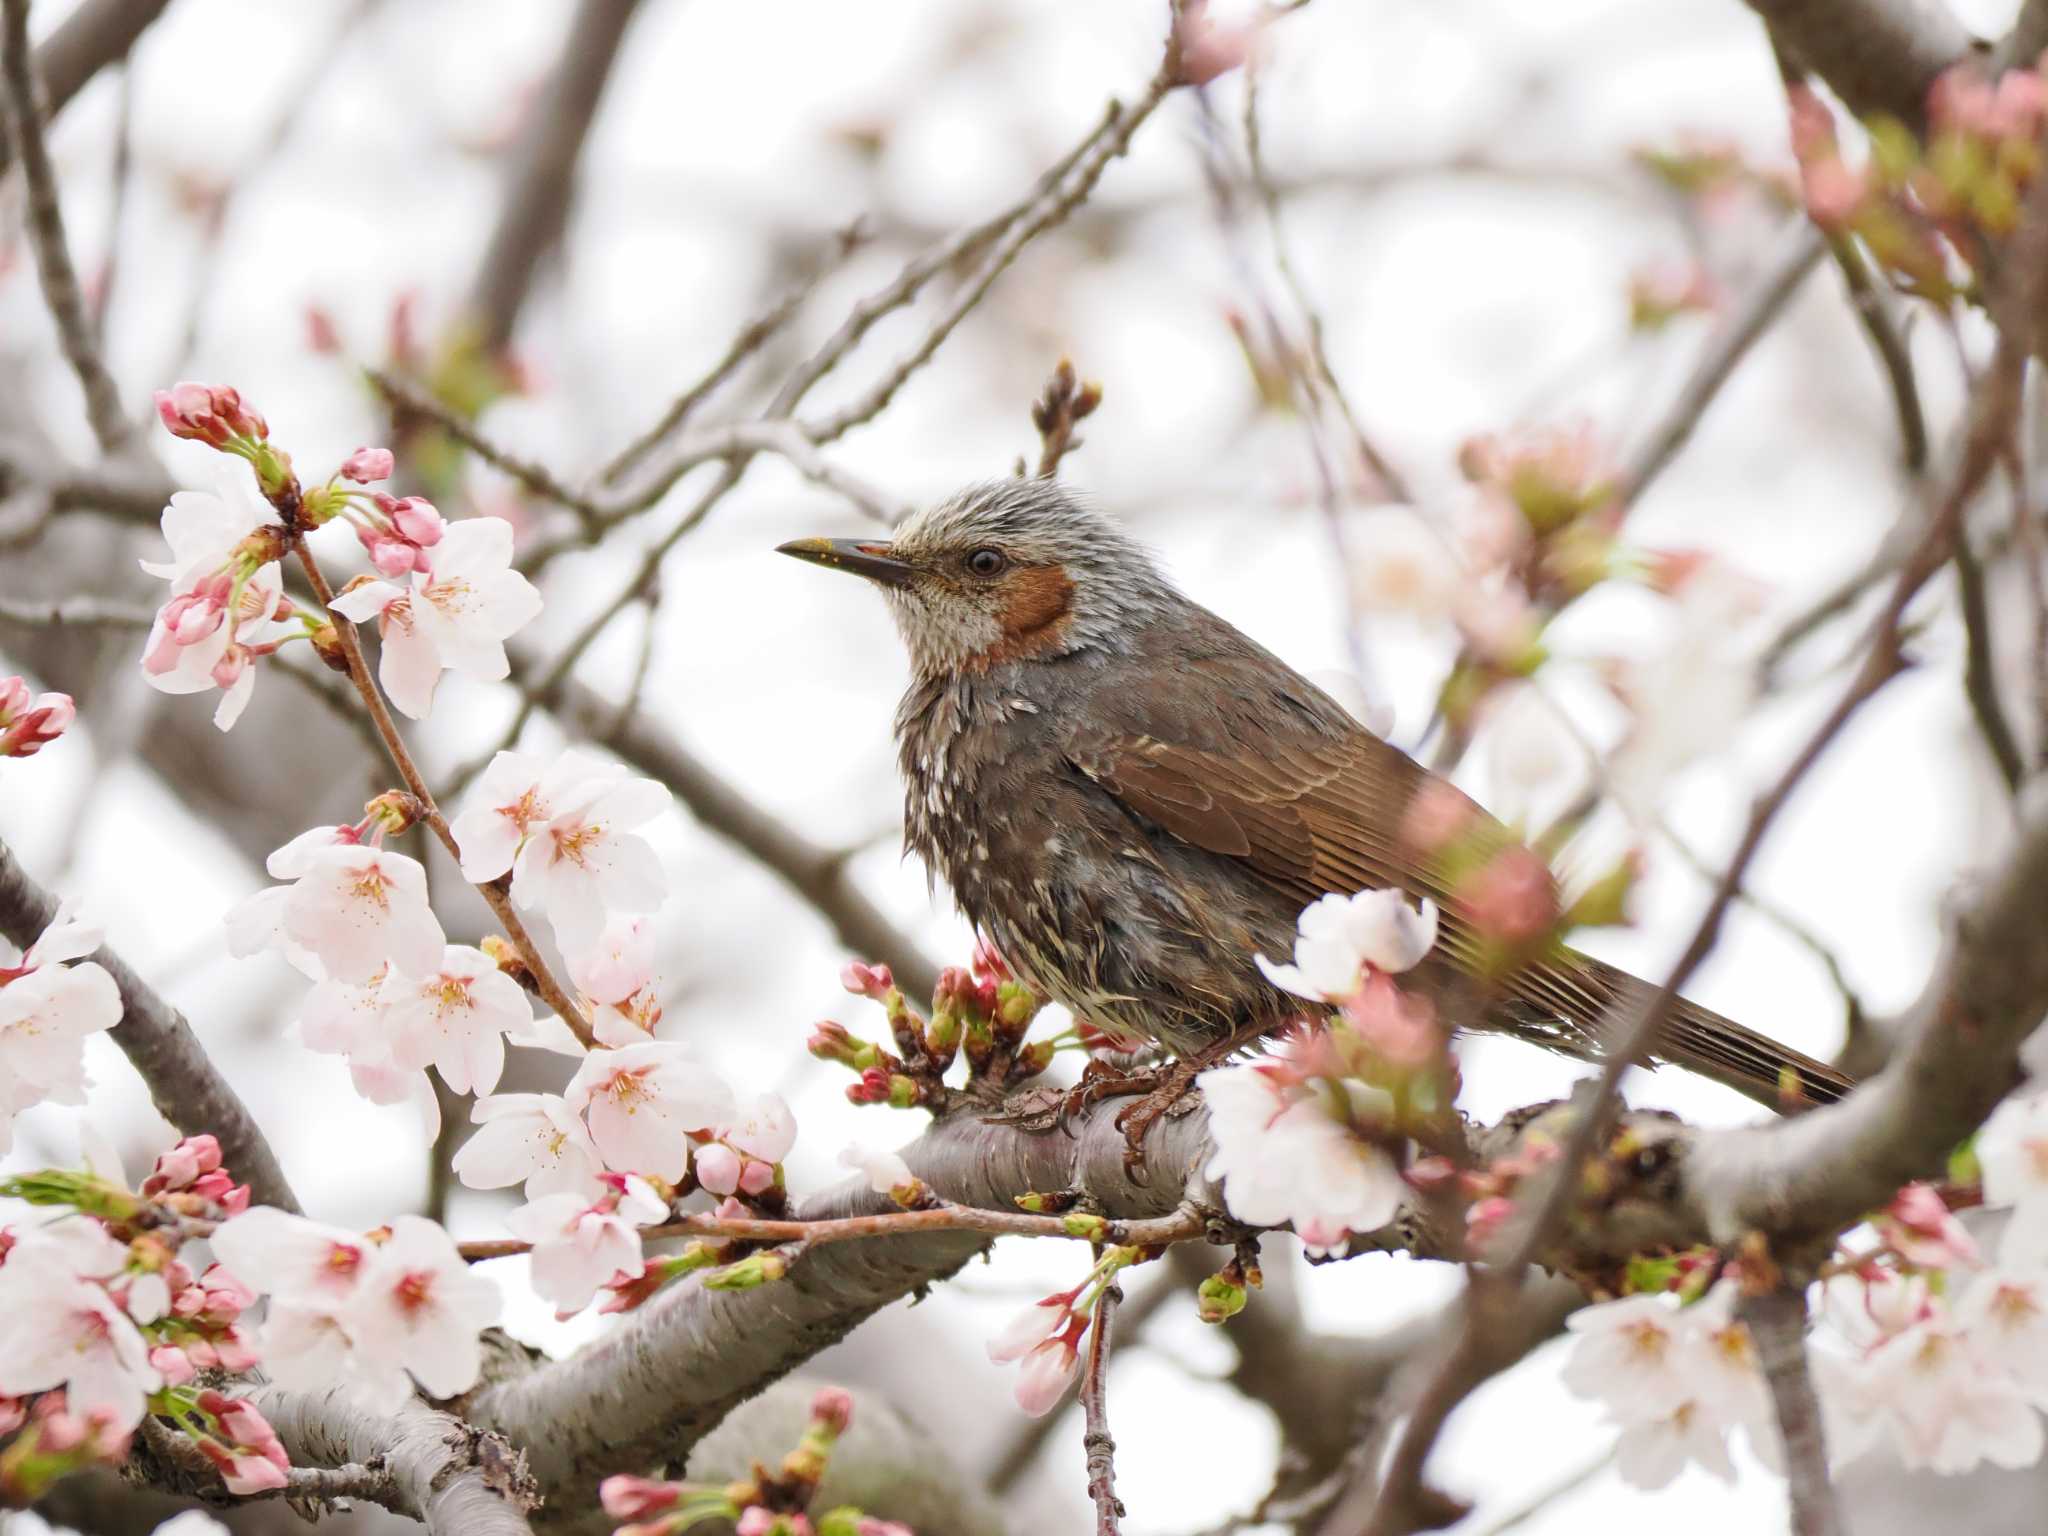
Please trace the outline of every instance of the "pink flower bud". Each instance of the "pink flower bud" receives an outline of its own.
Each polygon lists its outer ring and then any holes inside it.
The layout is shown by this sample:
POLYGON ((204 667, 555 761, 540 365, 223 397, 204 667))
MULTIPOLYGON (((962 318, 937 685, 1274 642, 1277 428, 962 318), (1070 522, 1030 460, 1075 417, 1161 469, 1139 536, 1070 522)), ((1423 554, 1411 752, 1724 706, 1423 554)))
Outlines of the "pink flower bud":
POLYGON ((340 467, 340 476, 358 484, 371 484, 388 479, 394 473, 395 461, 390 449, 362 447, 349 456, 340 467))
POLYGON ((894 988, 893 975, 887 964, 871 965, 859 961, 849 962, 840 974, 841 985, 850 993, 880 1001, 894 988))
POLYGON ((1023 1412, 1033 1417, 1041 1417, 1057 1405, 1077 1371, 1078 1363, 1075 1336, 1047 1339, 1026 1357, 1014 1389, 1015 1399, 1023 1412))
POLYGON ((758 1197, 774 1185, 775 1165, 756 1159, 746 1159, 740 1172, 739 1190, 747 1195, 758 1197))
POLYGON ((0 684, 0 756, 29 757, 64 733, 75 718, 75 704, 70 695, 54 692, 42 694, 29 703, 25 682, 15 676, 0 684))
POLYGON ((740 1155, 722 1143, 713 1142, 697 1151, 694 1161, 696 1176, 701 1186, 714 1194, 731 1195, 738 1191, 742 1171, 740 1155))
POLYGON ((413 544, 382 529, 371 529, 358 526, 357 532, 374 568, 387 579, 400 580, 418 567, 420 551, 413 544))
POLYGON ((176 1386, 190 1381, 196 1373, 196 1368, 185 1350, 176 1346, 160 1345, 150 1350, 148 1357, 150 1365, 162 1375, 167 1385, 176 1386))
POLYGON ((681 1491, 677 1485, 626 1474, 619 1474, 604 1478, 599 1490, 602 1509, 615 1519, 632 1520, 662 1513, 677 1504, 681 1491))
POLYGON ((1065 1293, 1045 1298, 1025 1308, 1014 1316, 986 1347, 990 1360, 996 1363, 1007 1363, 1022 1359, 1066 1325, 1071 1315, 1068 1309, 1073 1294, 1065 1293))
POLYGON ((835 1436, 844 1434, 850 1426, 854 1405, 849 1393, 839 1387, 826 1387, 816 1393, 810 1407, 811 1418, 835 1436))
POLYGON ((267 439, 267 425, 260 415, 244 403, 233 388, 181 382, 168 391, 157 391, 155 399, 160 418, 173 436, 205 442, 214 447, 223 447, 236 438, 267 439))
POLYGON ((420 497, 406 497, 397 501, 388 512, 399 533, 412 543, 423 548, 429 548, 439 543, 445 530, 445 520, 434 505, 420 497))
POLYGON ((849 1085, 846 1090, 847 1099, 856 1104, 888 1103, 891 1096, 891 1074, 881 1066, 865 1068, 857 1082, 849 1085))
POLYGON ((743 1511, 735 1526, 735 1536, 768 1536, 775 1531, 777 1523, 775 1515, 763 1506, 752 1505, 743 1511))

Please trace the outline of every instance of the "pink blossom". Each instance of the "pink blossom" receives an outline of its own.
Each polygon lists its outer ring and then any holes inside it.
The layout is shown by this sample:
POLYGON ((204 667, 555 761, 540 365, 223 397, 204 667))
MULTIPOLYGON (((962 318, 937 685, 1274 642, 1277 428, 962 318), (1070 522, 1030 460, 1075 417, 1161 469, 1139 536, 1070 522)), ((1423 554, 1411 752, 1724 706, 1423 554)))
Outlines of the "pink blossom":
POLYGON ((885 964, 872 965, 858 961, 848 962, 840 974, 841 985, 851 994, 881 1001, 895 988, 891 968, 885 964))
POLYGON ((390 449, 363 447, 358 449, 345 460, 338 471, 341 477, 359 484, 371 484, 388 479, 394 473, 395 461, 390 449))
POLYGON ((70 920, 62 909, 17 966, 8 966, 0 954, 0 1153, 10 1145, 13 1115, 42 1101, 81 1106, 89 1083, 84 1070, 85 1037, 113 1028, 125 1013, 112 977, 96 962, 60 963, 99 947, 99 929, 70 920))
POLYGON ((126 1432, 142 1419, 147 1395, 162 1386, 162 1376, 150 1361, 148 1343, 102 1285, 77 1273, 58 1246, 16 1246, 0 1269, 0 1314, 16 1319, 34 1319, 34 1325, 0 1329, 0 1394, 15 1397, 62 1387, 78 1413, 103 1410, 112 1425, 126 1432))
POLYGON ((986 1346, 989 1359, 996 1364, 1011 1363, 1022 1359, 1068 1325, 1072 1317, 1070 1306, 1075 1293, 1069 1292, 1043 1298, 1018 1312, 986 1346))
POLYGON ((705 1190, 718 1195, 734 1195, 738 1190, 744 1161, 739 1154, 721 1143, 713 1142, 696 1150, 694 1161, 696 1178, 705 1190))
POLYGON ((385 849, 366 846, 334 846, 308 855, 305 869, 284 900, 281 923, 286 938, 317 957, 330 977, 342 982, 366 983, 388 964, 407 976, 435 975, 447 945, 440 926, 428 905, 424 870, 417 861, 385 849))
MULTIPOLYGON (((524 576, 510 568, 513 539, 511 525, 499 518, 473 517, 456 521, 435 537, 431 571, 410 553, 381 567, 389 575, 408 579, 403 587, 390 580, 367 580, 346 590, 330 605, 341 617, 358 622, 378 618, 383 642, 379 676, 394 705, 413 719, 426 718, 441 671, 450 668, 482 681, 502 680, 510 669, 502 643, 540 613, 541 597, 524 576)), ((408 513, 414 528, 433 535, 439 516, 424 504, 408 513)))
POLYGON ((673 1184, 681 1180, 689 1164, 689 1132, 705 1130, 730 1118, 734 1108, 731 1092, 720 1078, 679 1045, 654 1040, 613 1050, 591 1051, 570 1081, 565 1098, 571 1110, 585 1115, 593 1141, 609 1168, 650 1174, 673 1184))
POLYGON ((639 1228, 661 1223, 669 1214, 667 1205, 640 1177, 628 1175, 594 1202, 577 1193, 547 1195, 512 1212, 505 1218, 508 1231, 532 1243, 530 1271, 534 1289, 566 1316, 587 1307, 598 1289, 617 1277, 636 1278, 645 1270, 639 1228))
POLYGON ((0 679, 0 756, 29 757, 59 737, 75 719, 75 705, 70 695, 50 691, 31 699, 26 683, 19 675, 0 679))
POLYGON ((1880 1219, 1880 1227, 1893 1248, 1910 1263, 1920 1267, 1941 1270, 1980 1262, 1979 1250, 1973 1238, 1930 1185, 1916 1182, 1902 1187, 1880 1219))
POLYGON ((613 913, 593 942, 567 956, 570 975, 584 998, 594 1034, 603 1045, 621 1046, 652 1038, 663 1014, 653 958, 654 939, 645 916, 613 913))
POLYGON ((1015 1400, 1022 1411, 1033 1417, 1041 1417, 1056 1407, 1078 1370, 1077 1334, 1046 1339, 1025 1356, 1014 1389, 1015 1400))
POLYGON ((196 1402, 201 1411, 215 1418, 219 1439, 198 1438, 198 1446, 220 1472, 230 1494, 246 1495, 284 1487, 291 1464, 277 1435, 260 1411, 250 1402, 209 1390, 200 1393, 196 1402))
POLYGON ((615 1474, 604 1479, 599 1487, 601 1506, 613 1519, 636 1520, 663 1513, 674 1506, 682 1495, 678 1485, 626 1474, 615 1474))
POLYGON ((438 969, 419 976, 394 977, 387 984, 385 1005, 393 1059, 401 1069, 420 1069, 432 1064, 454 1092, 487 1094, 495 1088, 503 1066, 505 1033, 527 1027, 534 1013, 525 991, 486 954, 469 946, 446 947, 438 969))
POLYGON ((170 389, 155 392, 157 412, 165 427, 176 437, 200 441, 219 449, 234 438, 266 439, 268 427, 261 415, 243 402, 235 388, 180 381, 170 389))
POLYGON ((390 1410, 410 1395, 407 1373, 431 1396, 447 1398, 475 1386, 483 1365, 477 1332, 497 1319, 500 1301, 495 1285, 469 1268, 445 1230, 422 1217, 404 1216, 392 1223, 391 1235, 375 1252, 341 1320, 353 1345, 361 1374, 363 1399, 390 1410))
POLYGON ((481 1127, 457 1152, 452 1165, 459 1179, 471 1188, 497 1188, 524 1180, 528 1200, 567 1192, 594 1198, 602 1162, 585 1126, 565 1101, 557 1095, 519 1093, 479 1097, 471 1111, 472 1120, 481 1127))

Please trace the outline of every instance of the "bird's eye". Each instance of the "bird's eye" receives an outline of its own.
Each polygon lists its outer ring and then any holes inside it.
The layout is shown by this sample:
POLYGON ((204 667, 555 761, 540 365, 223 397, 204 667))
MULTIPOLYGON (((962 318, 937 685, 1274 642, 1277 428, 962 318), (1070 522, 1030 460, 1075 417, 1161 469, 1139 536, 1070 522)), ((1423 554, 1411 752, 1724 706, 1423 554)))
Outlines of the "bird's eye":
POLYGON ((974 551, 967 557, 966 568, 977 577, 991 578, 1001 573, 1009 563, 1002 551, 993 547, 982 547, 974 551))

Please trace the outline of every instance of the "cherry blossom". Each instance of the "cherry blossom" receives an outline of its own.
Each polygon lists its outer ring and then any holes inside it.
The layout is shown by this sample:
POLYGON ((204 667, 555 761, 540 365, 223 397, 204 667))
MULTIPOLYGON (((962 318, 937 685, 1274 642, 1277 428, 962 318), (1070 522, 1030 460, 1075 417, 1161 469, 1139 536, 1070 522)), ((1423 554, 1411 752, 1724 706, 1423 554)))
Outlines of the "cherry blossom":
POLYGON ((1435 942, 1438 919, 1435 903, 1425 900, 1418 911, 1409 907, 1404 893, 1396 890, 1367 890, 1351 896, 1326 895, 1301 910, 1293 965, 1276 965, 1263 955, 1255 957, 1260 970, 1272 984, 1299 996, 1333 1003, 1357 991, 1366 967, 1385 973, 1400 973, 1418 964, 1435 942))
POLYGON ((2031 1466, 2043 1454, 2043 1426, 2020 1389, 2002 1369, 1988 1368, 1985 1354, 1954 1317, 1939 1309, 1879 1343, 1860 1360, 1832 1369, 1824 1379, 1824 1403, 1831 1403, 1832 1419, 1843 1427, 1841 1453, 1845 1459, 1865 1450, 1873 1439, 1885 1439, 1905 1466, 1958 1474, 1985 1462, 2007 1467, 2031 1466))
POLYGON ((291 1464, 277 1434, 260 1411, 247 1400, 230 1398, 218 1391, 208 1390, 199 1393, 196 1406, 212 1423, 212 1433, 193 1437, 198 1447, 219 1472, 229 1493, 245 1496, 285 1487, 291 1464))
POLYGON ((570 975, 581 995, 595 1036, 604 1046, 621 1046, 652 1038, 663 1014, 654 964, 654 937, 645 916, 614 913, 591 943, 567 956, 570 975))
POLYGON ((1987 1203, 2014 1206, 2013 1224, 2040 1230, 2048 1227, 2048 1092, 2011 1096, 1998 1105, 1979 1132, 1974 1144, 1987 1203))
POLYGON ((483 1366, 477 1333, 499 1316, 499 1297, 495 1284, 470 1269, 446 1232, 432 1220, 405 1215, 392 1224, 390 1237, 376 1249, 340 1322, 354 1349, 363 1399, 386 1411, 399 1407, 410 1393, 407 1374, 433 1397, 447 1398, 475 1386, 483 1366))
MULTIPOLYGON (((383 643, 379 677, 395 706, 415 720, 429 713, 440 672, 450 668, 482 681, 501 680, 510 672, 503 642, 540 613, 541 597, 524 576, 510 568, 514 537, 511 524, 497 517, 462 518, 440 531, 425 516, 430 509, 410 509, 415 535, 432 530, 432 570, 412 568, 405 585, 377 578, 354 584, 331 603, 333 611, 354 622, 377 618, 383 643)), ((416 536, 405 547, 420 547, 416 536)))
POLYGON ((75 1414, 105 1413, 113 1427, 126 1431, 140 1422, 148 1395, 162 1387, 162 1376, 149 1359, 150 1347, 132 1319, 117 1305, 104 1286, 76 1271, 63 1244, 18 1241, 0 1266, 0 1314, 16 1319, 35 1319, 35 1326, 0 1329, 0 1394, 17 1397, 62 1387, 75 1414))
POLYGON ((46 692, 32 699, 25 680, 17 675, 0 679, 0 757, 30 757, 62 734, 75 718, 75 703, 69 694, 46 692))
POLYGON ((514 1093, 480 1097, 472 1107, 471 1120, 481 1127, 456 1153, 452 1165, 460 1181, 471 1188, 498 1188, 524 1180, 529 1201, 564 1193, 587 1197, 595 1194, 603 1163, 587 1128, 564 1099, 554 1094, 514 1093))
POLYGON ((373 1244, 359 1234, 265 1206, 255 1206, 219 1226, 210 1241, 218 1258, 242 1280, 279 1301, 337 1313, 353 1296, 370 1261, 373 1244))
POLYGON ((12 949, 0 940, 0 1153, 10 1147, 13 1115, 42 1101, 81 1106, 89 1081, 84 1070, 85 1037, 115 1027, 123 1018, 123 1005, 111 976, 97 963, 77 959, 99 948, 101 931, 62 909, 30 949, 11 965, 12 949))
POLYGON ((1078 1370, 1078 1350, 1076 1340, 1061 1336, 1046 1340, 1023 1357, 1019 1376, 1014 1388, 1014 1397, 1020 1409, 1030 1416, 1041 1417, 1057 1405, 1078 1370))
POLYGON ((1459 558, 1440 533, 1408 506, 1391 505, 1373 508, 1346 524, 1347 538, 1355 550, 1350 559, 1351 588, 1356 606, 1367 615, 1397 614, 1424 622, 1448 622, 1467 579, 1459 558))
POLYGON ((141 561, 144 572, 169 580, 172 594, 157 614, 143 653, 144 678, 157 690, 180 695, 219 687, 225 692, 214 721, 223 730, 233 727, 254 689, 254 661, 305 629, 284 593, 279 560, 285 550, 278 516, 247 475, 235 469, 219 477, 217 490, 174 492, 162 516, 162 531, 171 551, 168 561, 141 561))
MULTIPOLYGON (((275 899, 281 937, 317 958, 329 978, 348 983, 367 983, 388 965, 407 975, 430 976, 437 972, 447 945, 440 925, 429 907, 424 869, 416 860, 381 848, 357 845, 337 845, 305 853, 302 872, 284 897, 275 899)), ((247 919, 247 902, 238 911, 247 919)))
POLYGON ((1374 1230, 1394 1218, 1407 1188, 1386 1150, 1355 1131, 1349 1122, 1355 1106, 1336 1102, 1336 1090, 1323 1080, 1296 1082, 1268 1064, 1212 1070, 1200 1078, 1216 1152, 1207 1167, 1207 1177, 1223 1181, 1225 1204, 1235 1217, 1258 1227, 1290 1223, 1311 1251, 1336 1247, 1348 1233, 1374 1230))
POLYGON ((420 1069, 431 1064, 456 1093, 489 1093, 496 1085, 504 1064, 504 1034, 530 1024, 533 1010, 521 986, 480 949, 451 945, 446 948, 438 968, 419 976, 389 977, 383 990, 383 1020, 390 1033, 391 1053, 399 1068, 420 1069))
POLYGON ((796 1137, 796 1123, 785 1100, 770 1092, 743 1103, 729 1121, 714 1126, 715 1140, 699 1149, 694 1156, 698 1182, 707 1190, 718 1195, 759 1195, 775 1184, 776 1166, 788 1155, 796 1137))
POLYGON ((874 1193, 888 1195, 899 1204, 909 1204, 922 1190, 922 1185, 900 1154, 893 1151, 881 1151, 850 1143, 836 1157, 841 1165, 860 1173, 874 1193))
POLYGON ((1564 1370, 1564 1383, 1576 1394, 1600 1401, 1621 1429, 1615 1452, 1623 1479, 1641 1488, 1661 1488, 1692 1462, 1725 1481, 1734 1477, 1727 1444, 1730 1432, 1741 1427, 1761 1456, 1774 1461, 1778 1454, 1769 1395, 1747 1329, 1733 1317, 1738 1291, 1726 1281, 1689 1307, 1668 1294, 1631 1296, 1580 1310, 1566 1324, 1579 1339, 1564 1370))
POLYGON ((679 1183, 689 1165, 689 1133, 724 1123, 733 1116, 735 1106, 729 1089, 712 1071, 675 1043, 655 1041, 613 1049, 591 1051, 567 1086, 566 1101, 572 1110, 586 1115, 591 1137, 607 1165, 615 1170, 640 1172, 679 1183))
POLYGON ((668 1206, 645 1181, 634 1175, 608 1175, 608 1190, 594 1202, 581 1193, 561 1193, 545 1196, 511 1212, 505 1219, 511 1233, 534 1244, 529 1258, 534 1289, 567 1316, 587 1307, 598 1289, 617 1277, 636 1278, 645 1270, 639 1228, 663 1222, 669 1214, 668 1206))

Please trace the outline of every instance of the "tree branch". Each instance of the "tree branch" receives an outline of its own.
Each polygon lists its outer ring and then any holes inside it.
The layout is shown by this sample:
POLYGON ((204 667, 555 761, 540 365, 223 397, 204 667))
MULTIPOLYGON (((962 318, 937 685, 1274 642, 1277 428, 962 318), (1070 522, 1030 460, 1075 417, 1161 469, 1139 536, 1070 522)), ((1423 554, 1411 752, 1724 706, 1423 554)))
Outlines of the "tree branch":
POLYGON ((88 419, 101 448, 112 455, 128 445, 133 431, 121 408, 118 391, 100 356, 67 244, 57 180, 43 135, 27 29, 29 0, 0 0, 0 11, 4 11, 4 39, 0 39, 0 82, 4 87, 7 123, 21 160, 28 194, 27 226, 45 302, 56 325, 62 350, 82 386, 88 419))
MULTIPOLYGON (((41 87, 47 117, 54 118, 99 70, 127 56, 140 36, 167 6, 168 0, 85 0, 34 50, 33 65, 41 87)), ((4 176, 11 162, 12 139, 0 132, 0 176, 4 176)))
MULTIPOLYGON (((149 1089, 156 1110, 184 1134, 212 1133, 219 1139, 225 1165, 250 1187, 254 1201, 297 1212, 299 1205, 267 1141, 233 1088, 221 1077, 182 1015, 143 981, 120 957, 104 946, 91 957, 114 979, 124 1008, 123 1019, 110 1034, 113 1042, 125 1053, 149 1089)), ((0 935, 25 949, 55 917, 59 902, 31 879, 5 845, 0 842, 0 935)))
POLYGON ((1096 1536, 1119 1536, 1124 1507, 1116 1495, 1114 1465, 1115 1442, 1109 1430, 1106 1400, 1106 1373, 1115 1308, 1122 1298, 1121 1289, 1112 1281, 1099 1297, 1090 1331, 1079 1393, 1085 1424, 1083 1442, 1086 1461, 1088 1490, 1096 1511, 1096 1536))
POLYGON ((1809 1369, 1805 1337, 1807 1316, 1804 1286, 1795 1284, 1744 1300, 1740 1312, 1757 1350, 1759 1362, 1770 1387, 1783 1446, 1791 1510, 1791 1536, 1844 1536, 1845 1528, 1837 1494, 1829 1475, 1827 1450, 1820 1411, 1809 1369))
POLYGON ((510 340, 541 260, 560 239, 566 224, 578 158, 635 9, 636 0, 582 0, 569 22, 559 64, 518 145, 503 208, 484 254, 470 294, 468 312, 477 343, 490 353, 501 352, 510 340))
POLYGON ((539 1506, 538 1488, 526 1468, 525 1458, 498 1436, 480 1430, 458 1418, 416 1402, 387 1417, 352 1402, 341 1387, 322 1393, 289 1392, 267 1384, 248 1394, 278 1434, 296 1468, 376 1467, 382 1483, 357 1484, 348 1491, 418 1518, 433 1536, 532 1536, 527 1515, 539 1506))

